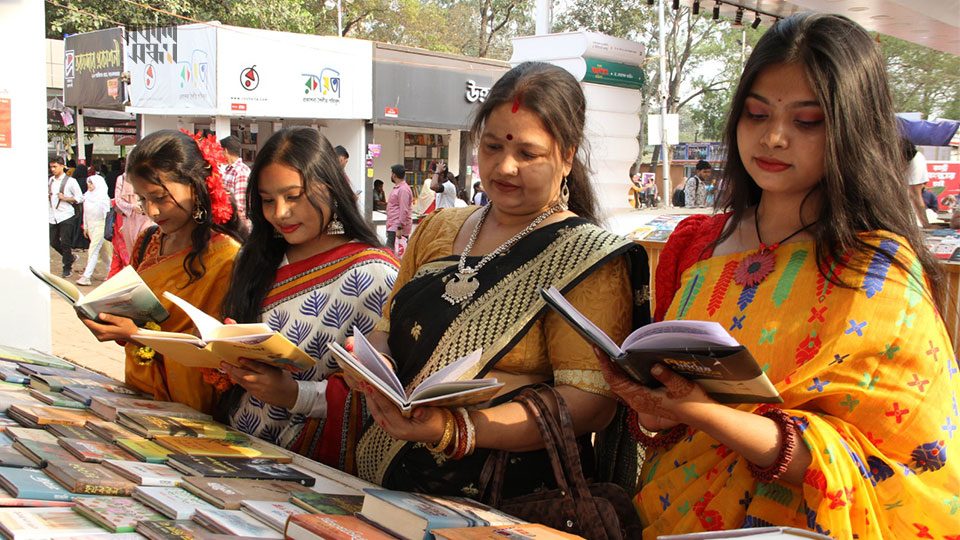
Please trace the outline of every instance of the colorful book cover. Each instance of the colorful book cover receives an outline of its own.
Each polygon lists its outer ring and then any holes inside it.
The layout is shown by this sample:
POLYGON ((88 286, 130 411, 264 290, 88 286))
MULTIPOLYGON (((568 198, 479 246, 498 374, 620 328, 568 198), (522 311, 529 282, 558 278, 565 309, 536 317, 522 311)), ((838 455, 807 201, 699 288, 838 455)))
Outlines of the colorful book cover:
POLYGON ((364 496, 328 494, 319 493, 314 491, 305 491, 307 492, 293 493, 290 496, 290 502, 316 514, 341 515, 352 515, 361 511, 364 496))
POLYGON ((44 403, 53 406, 77 409, 87 409, 86 405, 63 395, 59 393, 45 391, 33 388, 29 388, 29 393, 31 396, 44 403))
POLYGON ((27 457, 12 447, 2 447, 0 450, 0 467, 29 468, 37 468, 37 463, 27 457))
POLYGON ((58 438, 66 438, 87 440, 96 441, 104 441, 102 439, 92 432, 84 427, 78 426, 54 425, 47 426, 47 431, 58 438))
POLYGON ((137 484, 143 486, 178 487, 181 483, 183 478, 181 474, 164 464, 149 463, 137 461, 106 459, 102 464, 108 469, 137 484))
POLYGON ((81 374, 64 376, 65 375, 59 375, 32 374, 30 384, 33 387, 55 393, 61 393, 66 386, 90 386, 108 389, 115 387, 121 383, 112 382, 108 379, 97 379, 88 377, 81 374))
POLYGON ((82 461, 89 462, 99 463, 106 459, 125 460, 136 459, 132 455, 124 451, 113 444, 102 441, 95 441, 82 439, 62 438, 58 440, 61 446, 82 461))
POLYGON ((0 507, 71 507, 75 504, 71 501, 51 501, 47 500, 31 499, 15 497, 5 489, 0 486, 0 507))
POLYGON ((85 425, 86 428, 104 440, 115 443, 120 439, 136 439, 140 437, 132 432, 112 422, 105 421, 99 420, 88 421, 85 425))
POLYGON ((166 518, 139 502, 127 497, 104 497, 96 496, 77 498, 74 510, 110 531, 115 533, 134 532, 137 522, 161 520, 166 518))
POLYGON ((106 495, 122 495, 127 496, 131 494, 136 485, 131 482, 108 470, 101 465, 92 463, 72 462, 74 463, 50 463, 45 471, 69 490, 74 493, 83 494, 106 495))
POLYGON ((331 540, 393 540, 395 537, 357 517, 349 515, 300 514, 291 517, 286 527, 285 534, 288 538, 319 538, 331 540))
POLYGON ((190 519, 198 509, 205 509, 216 510, 213 505, 180 488, 169 487, 138 486, 133 493, 133 498, 160 512, 168 518, 176 520, 190 519))
POLYGON ((168 449, 173 453, 196 456, 233 457, 262 458, 282 463, 288 463, 293 460, 287 453, 251 438, 248 442, 233 442, 214 439, 168 436, 158 436, 153 440, 158 444, 168 449))
POLYGON ((64 359, 51 355, 30 349, 22 349, 0 344, 0 359, 12 361, 23 364, 29 364, 42 365, 67 369, 75 369, 75 366, 64 359))
POLYGON ((237 431, 217 422, 199 419, 148 415, 119 411, 117 423, 132 430, 139 435, 149 438, 160 436, 171 436, 216 439, 231 441, 246 442, 251 438, 243 432, 237 431))
POLYGON ((582 540, 582 537, 563 532, 540 524, 527 523, 514 525, 449 529, 435 529, 431 531, 437 540, 565 540, 582 540))
POLYGON ((212 416, 199 412, 184 404, 173 402, 157 401, 125 396, 117 397, 93 396, 90 406, 91 410, 104 419, 110 421, 116 421, 118 411, 122 410, 129 413, 150 414, 166 416, 171 416, 212 420, 212 416))
POLYGON ((306 486, 313 486, 316 482, 315 478, 289 466, 267 459, 256 458, 193 456, 178 454, 171 454, 169 465, 182 472, 196 476, 236 478, 271 480, 287 480, 297 482, 306 486))
POLYGON ((147 521, 139 523, 136 528, 136 531, 151 540, 200 540, 205 538, 212 533, 208 529, 193 521, 184 519, 180 520, 147 521))
POLYGON ((295 515, 306 514, 307 512, 301 508, 291 503, 276 501, 268 501, 246 500, 242 504, 242 510, 261 522, 266 524, 277 531, 282 532, 288 519, 291 515, 295 515))
POLYGON ((193 519, 217 532, 239 536, 280 539, 285 538, 282 534, 258 521, 241 511, 214 509, 198 509, 193 519))
POLYGON ((0 485, 8 492, 18 498, 54 501, 70 501, 75 497, 65 490, 42 471, 30 469, 0 468, 0 485))
POLYGON ((5 429, 5 433, 15 440, 28 440, 53 444, 57 444, 57 437, 53 434, 44 429, 40 429, 20 427, 9 427, 5 429))
POLYGON ((287 502, 292 494, 312 493, 310 489, 295 482, 270 480, 254 480, 231 478, 209 478, 189 476, 183 479, 182 487, 187 490, 220 508, 233 510, 241 508, 242 501, 247 500, 279 502, 287 502))
POLYGON ((142 461, 150 463, 166 463, 172 451, 166 449, 150 440, 140 437, 125 439, 117 439, 116 444, 142 461))
POLYGON ((47 443, 24 439, 15 441, 13 448, 35 463, 41 468, 45 467, 54 462, 61 463, 78 462, 77 458, 56 443, 47 443))
POLYGON ((9 367, 4 365, 0 367, 0 379, 9 383, 24 385, 28 384, 30 379, 29 376, 23 374, 17 371, 15 367, 9 367))
POLYGON ((519 524, 524 522, 470 499, 449 497, 444 498, 398 491, 379 489, 364 489, 366 494, 361 512, 363 517, 383 526, 405 538, 426 538, 431 530, 441 528, 454 528, 499 525, 519 524))
POLYGON ((116 397, 131 396, 144 397, 134 390, 126 387, 114 386, 112 391, 99 386, 67 385, 62 390, 63 395, 89 406, 94 396, 111 397, 116 397))
POLYGON ((39 425, 58 424, 84 426, 88 420, 97 420, 96 416, 87 411, 67 409, 42 405, 31 406, 23 405, 12 405, 8 411, 8 414, 21 416, 39 425))
POLYGON ((0 526, 5 536, 16 540, 27 539, 70 538, 76 540, 86 535, 104 534, 104 530, 89 520, 77 513, 71 508, 2 508, 0 512, 0 526))

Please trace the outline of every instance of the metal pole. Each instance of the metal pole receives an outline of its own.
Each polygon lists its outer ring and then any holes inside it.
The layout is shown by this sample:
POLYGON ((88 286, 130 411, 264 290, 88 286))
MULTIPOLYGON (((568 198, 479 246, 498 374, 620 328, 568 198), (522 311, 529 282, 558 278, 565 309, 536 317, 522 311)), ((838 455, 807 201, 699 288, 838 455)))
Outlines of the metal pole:
POLYGON ((342 0, 337 0, 337 19, 338 37, 343 37, 342 18, 342 0))
POLYGON ((535 7, 535 35, 543 35, 551 33, 552 29, 552 0, 536 0, 535 7))
POLYGON ((76 160, 78 165, 86 162, 85 145, 84 143, 85 139, 84 118, 82 109, 78 107, 75 122, 75 127, 77 142, 77 151, 76 160))
POLYGON ((665 30, 665 0, 659 0, 658 5, 659 55, 661 111, 660 125, 661 135, 661 161, 663 165, 663 186, 662 197, 666 207, 672 206, 672 183, 670 179, 670 165, 668 153, 668 148, 666 118, 668 111, 668 85, 666 63, 665 30))

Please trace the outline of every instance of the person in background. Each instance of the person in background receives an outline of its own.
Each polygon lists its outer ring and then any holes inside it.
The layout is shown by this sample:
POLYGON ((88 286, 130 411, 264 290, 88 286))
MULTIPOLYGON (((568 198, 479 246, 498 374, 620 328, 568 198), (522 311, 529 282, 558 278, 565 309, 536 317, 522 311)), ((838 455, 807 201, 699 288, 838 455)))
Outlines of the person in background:
POLYGON ((484 206, 489 204, 489 199, 486 194, 482 187, 482 183, 479 181, 473 183, 473 189, 474 193, 473 198, 473 204, 477 206, 484 206))
POLYGON ((431 190, 436 193, 436 209, 448 208, 452 208, 456 206, 457 192, 456 186, 452 180, 452 174, 448 171, 445 163, 442 161, 436 163, 430 186, 431 190))
MULTIPOLYGON (((162 296, 169 290, 208 314, 219 315, 234 262, 244 237, 232 198, 223 186, 219 166, 223 160, 223 151, 214 137, 191 136, 181 131, 162 130, 150 134, 142 139, 128 157, 126 181, 130 183, 145 214, 157 224, 144 231, 132 246, 131 264, 171 315, 157 326, 162 331, 190 333, 195 331, 193 323, 186 313, 162 296)), ((81 320, 100 341, 115 341, 125 346, 125 384, 160 400, 181 402, 205 413, 224 418, 216 409, 221 394, 229 389, 231 384, 226 375, 215 369, 187 367, 133 341, 130 337, 139 330, 131 319, 102 313, 99 322, 87 319, 81 320)))
POLYGON ((61 255, 62 265, 62 277, 67 278, 72 274, 72 266, 76 258, 72 252, 75 228, 80 226, 80 218, 76 213, 73 205, 83 202, 83 195, 76 180, 65 173, 63 158, 58 156, 49 161, 50 176, 48 180, 48 204, 49 238, 50 246, 61 255))
POLYGON ((383 187, 385 183, 380 179, 375 179, 373 187, 373 207, 374 211, 386 211, 387 202, 386 195, 383 187))
POLYGON ((340 469, 349 468, 353 458, 352 448, 341 442, 341 429, 357 431, 361 426, 344 426, 344 413, 359 406, 340 377, 330 377, 338 368, 325 343, 342 342, 355 331, 371 332, 397 273, 397 260, 380 246, 374 230, 359 212, 331 144, 314 128, 292 127, 274 133, 259 152, 250 177, 251 234, 237 257, 223 311, 226 316, 243 323, 262 322, 284 335, 317 361, 312 368, 294 373, 254 361, 242 360, 242 366, 221 363, 221 367, 242 390, 233 407, 223 403, 220 409, 230 409, 229 424, 242 431, 340 469))
POLYGON ((925 208, 930 210, 934 212, 939 212, 940 210, 936 195, 924 186, 921 193, 925 208))
MULTIPOLYGON (((133 186, 127 179, 127 175, 124 171, 117 179, 113 204, 116 209, 115 232, 113 238, 113 258, 109 275, 112 276, 130 264, 132 250, 137 239, 143 231, 153 225, 151 219, 143 212, 133 186)), ((125 158, 121 165, 125 172, 126 166, 125 158)))
POLYGON ((234 197, 238 213, 238 218, 245 227, 249 230, 250 222, 246 215, 247 184, 251 169, 241 160, 242 148, 240 139, 231 135, 219 140, 224 150, 227 162, 222 168, 222 173, 224 188, 234 197))
POLYGON ((906 164, 906 181, 909 188, 909 201, 915 212, 919 224, 924 228, 928 228, 930 224, 925 209, 925 204, 922 193, 925 185, 928 181, 928 169, 925 157, 912 142, 903 137, 900 141, 902 157, 906 164))
POLYGON ((386 211, 387 217, 386 224, 387 238, 386 247, 396 252, 397 238, 399 237, 405 240, 410 234, 412 230, 412 212, 413 196, 412 191, 405 178, 406 172, 403 164, 396 164, 391 167, 391 182, 395 185, 388 197, 386 211))
POLYGON ((959 424, 960 375, 950 339, 939 312, 941 271, 924 244, 910 205, 904 205, 903 172, 906 162, 898 147, 897 125, 883 55, 872 35, 845 16, 805 13, 778 20, 757 43, 735 91, 725 133, 727 152, 722 214, 693 216, 679 223, 660 255, 656 278, 656 320, 716 321, 747 347, 781 395, 782 404, 719 404, 700 386, 657 363, 650 372, 664 386, 656 389, 639 385, 604 357, 604 376, 616 394, 636 411, 641 426, 657 433, 653 439, 636 430, 646 449, 642 485, 634 500, 647 538, 699 531, 772 526, 802 527, 835 538, 945 538, 960 532, 957 516, 960 488, 960 438, 953 432, 959 424))
POLYGON ((90 242, 87 252, 87 260, 84 272, 76 282, 79 285, 87 286, 92 284, 91 280, 98 261, 102 258, 109 270, 112 257, 112 244, 104 242, 104 238, 106 219, 111 203, 105 179, 99 175, 95 165, 91 165, 87 179, 87 190, 83 199, 83 232, 90 242))
POLYGON ((691 208, 701 208, 706 206, 707 188, 707 182, 713 171, 711 164, 704 160, 699 160, 695 167, 695 174, 686 180, 684 187, 684 199, 685 207, 691 208))
POLYGON ((334 149, 339 164, 341 169, 345 169, 348 163, 350 156, 346 148, 341 145, 337 145, 334 149))

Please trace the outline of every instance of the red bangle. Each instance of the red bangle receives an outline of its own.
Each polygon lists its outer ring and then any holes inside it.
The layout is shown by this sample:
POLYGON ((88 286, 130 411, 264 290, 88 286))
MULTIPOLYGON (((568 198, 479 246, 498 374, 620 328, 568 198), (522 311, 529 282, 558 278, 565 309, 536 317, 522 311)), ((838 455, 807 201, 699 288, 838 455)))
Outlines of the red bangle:
POLYGON ((757 413, 772 420, 776 423, 780 433, 781 445, 778 455, 774 463, 767 467, 760 467, 748 461, 748 467, 751 473, 758 482, 769 483, 777 481, 786 471, 793 458, 796 447, 798 430, 795 420, 782 410, 777 408, 770 407, 758 409, 757 413))
POLYGON ((672 446, 688 435, 687 425, 681 424, 667 430, 661 431, 652 436, 646 434, 640 427, 638 414, 635 410, 631 409, 628 413, 627 421, 630 434, 638 444, 649 450, 668 447, 672 446))
POLYGON ((456 422, 456 434, 453 454, 446 456, 450 459, 458 460, 462 458, 466 455, 468 443, 467 430, 466 422, 460 414, 454 411, 453 415, 456 422))

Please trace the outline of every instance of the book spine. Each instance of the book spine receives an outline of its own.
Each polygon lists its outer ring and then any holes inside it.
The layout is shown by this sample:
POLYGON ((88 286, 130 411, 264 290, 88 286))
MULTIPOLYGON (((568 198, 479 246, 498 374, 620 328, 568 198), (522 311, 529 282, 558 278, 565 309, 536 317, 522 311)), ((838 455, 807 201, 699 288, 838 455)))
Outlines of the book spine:
POLYGON ((127 487, 122 487, 106 485, 102 485, 81 483, 77 483, 71 490, 72 492, 82 494, 109 495, 122 495, 127 496, 131 494, 131 490, 127 487))

